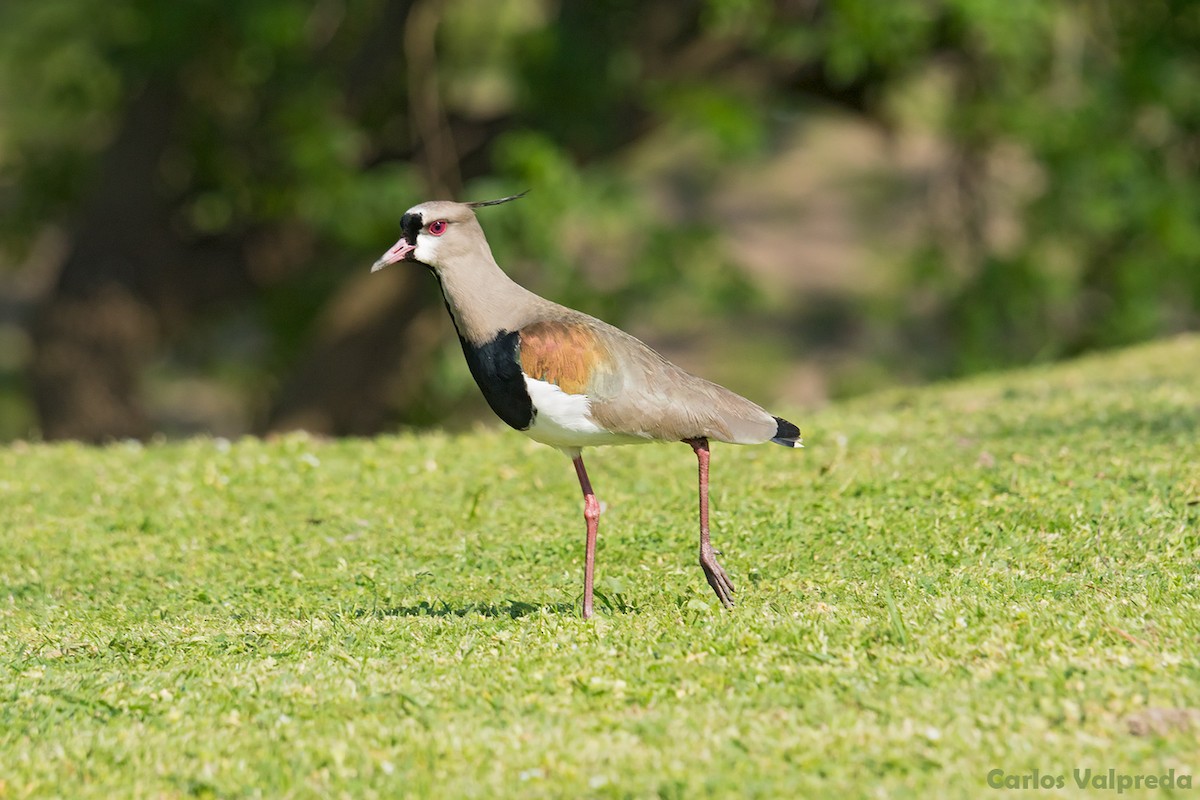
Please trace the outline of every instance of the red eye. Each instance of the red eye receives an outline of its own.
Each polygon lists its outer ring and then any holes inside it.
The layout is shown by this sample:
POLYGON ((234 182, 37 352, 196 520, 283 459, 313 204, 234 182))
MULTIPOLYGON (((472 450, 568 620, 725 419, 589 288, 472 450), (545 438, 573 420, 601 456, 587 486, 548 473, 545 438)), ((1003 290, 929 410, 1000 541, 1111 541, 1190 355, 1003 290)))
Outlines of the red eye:
POLYGON ((428 230, 431 235, 440 236, 444 233, 447 227, 446 221, 442 220, 437 220, 430 223, 428 227, 428 230))

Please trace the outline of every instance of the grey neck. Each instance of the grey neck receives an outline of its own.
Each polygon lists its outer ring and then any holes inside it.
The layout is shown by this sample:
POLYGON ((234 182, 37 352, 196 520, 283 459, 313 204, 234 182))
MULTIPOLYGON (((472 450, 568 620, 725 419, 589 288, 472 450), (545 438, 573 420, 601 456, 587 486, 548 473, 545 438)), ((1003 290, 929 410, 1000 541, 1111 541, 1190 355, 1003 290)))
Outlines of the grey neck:
POLYGON ((447 306, 459 335, 472 344, 479 345, 491 340, 501 331, 516 331, 530 322, 539 306, 546 302, 509 278, 492 259, 472 264, 472 269, 434 269, 447 306))

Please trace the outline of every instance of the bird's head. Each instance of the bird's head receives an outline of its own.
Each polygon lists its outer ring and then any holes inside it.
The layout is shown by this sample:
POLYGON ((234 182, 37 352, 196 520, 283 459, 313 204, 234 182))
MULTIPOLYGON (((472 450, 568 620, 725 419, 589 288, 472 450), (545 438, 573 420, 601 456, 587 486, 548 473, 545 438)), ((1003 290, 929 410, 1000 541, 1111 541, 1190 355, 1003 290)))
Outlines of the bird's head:
POLYGON ((495 200, 466 203, 443 201, 429 201, 410 208, 401 219, 401 238, 376 261, 372 268, 372 273, 399 261, 417 262, 438 271, 457 260, 479 256, 481 250, 490 254, 486 240, 475 216, 474 209, 506 202, 523 197, 524 193, 495 200))

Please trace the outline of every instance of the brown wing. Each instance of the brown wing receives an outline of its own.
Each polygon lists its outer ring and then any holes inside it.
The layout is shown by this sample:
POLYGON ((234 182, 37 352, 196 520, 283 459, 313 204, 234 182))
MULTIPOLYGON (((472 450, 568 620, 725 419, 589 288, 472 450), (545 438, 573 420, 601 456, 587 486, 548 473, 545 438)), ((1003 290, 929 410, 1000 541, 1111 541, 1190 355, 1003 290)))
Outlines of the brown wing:
POLYGON ((704 437, 726 442, 745 443, 765 442, 775 435, 777 426, 773 417, 759 406, 723 387, 687 373, 632 336, 591 317, 581 315, 565 320, 535 323, 520 329, 522 369, 529 377, 555 384, 566 393, 588 395, 591 415, 596 422, 611 432, 668 441, 704 437))
POLYGON ((590 326, 572 321, 544 321, 531 324, 520 330, 520 351, 522 371, 531 378, 553 384, 569 394, 591 395, 595 378, 613 373, 613 355, 590 326))

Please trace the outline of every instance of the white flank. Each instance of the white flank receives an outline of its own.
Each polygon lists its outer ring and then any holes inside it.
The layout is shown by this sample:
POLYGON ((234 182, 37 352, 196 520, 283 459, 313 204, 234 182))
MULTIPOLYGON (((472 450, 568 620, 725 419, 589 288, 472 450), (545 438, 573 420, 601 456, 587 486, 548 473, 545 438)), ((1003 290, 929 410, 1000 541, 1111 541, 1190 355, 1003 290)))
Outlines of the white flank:
POLYGON ((524 376, 526 387, 536 413, 533 423, 525 433, 536 441, 559 448, 572 448, 649 441, 640 437, 612 433, 599 426, 592 420, 589 412, 590 402, 587 396, 568 394, 554 384, 524 376))

